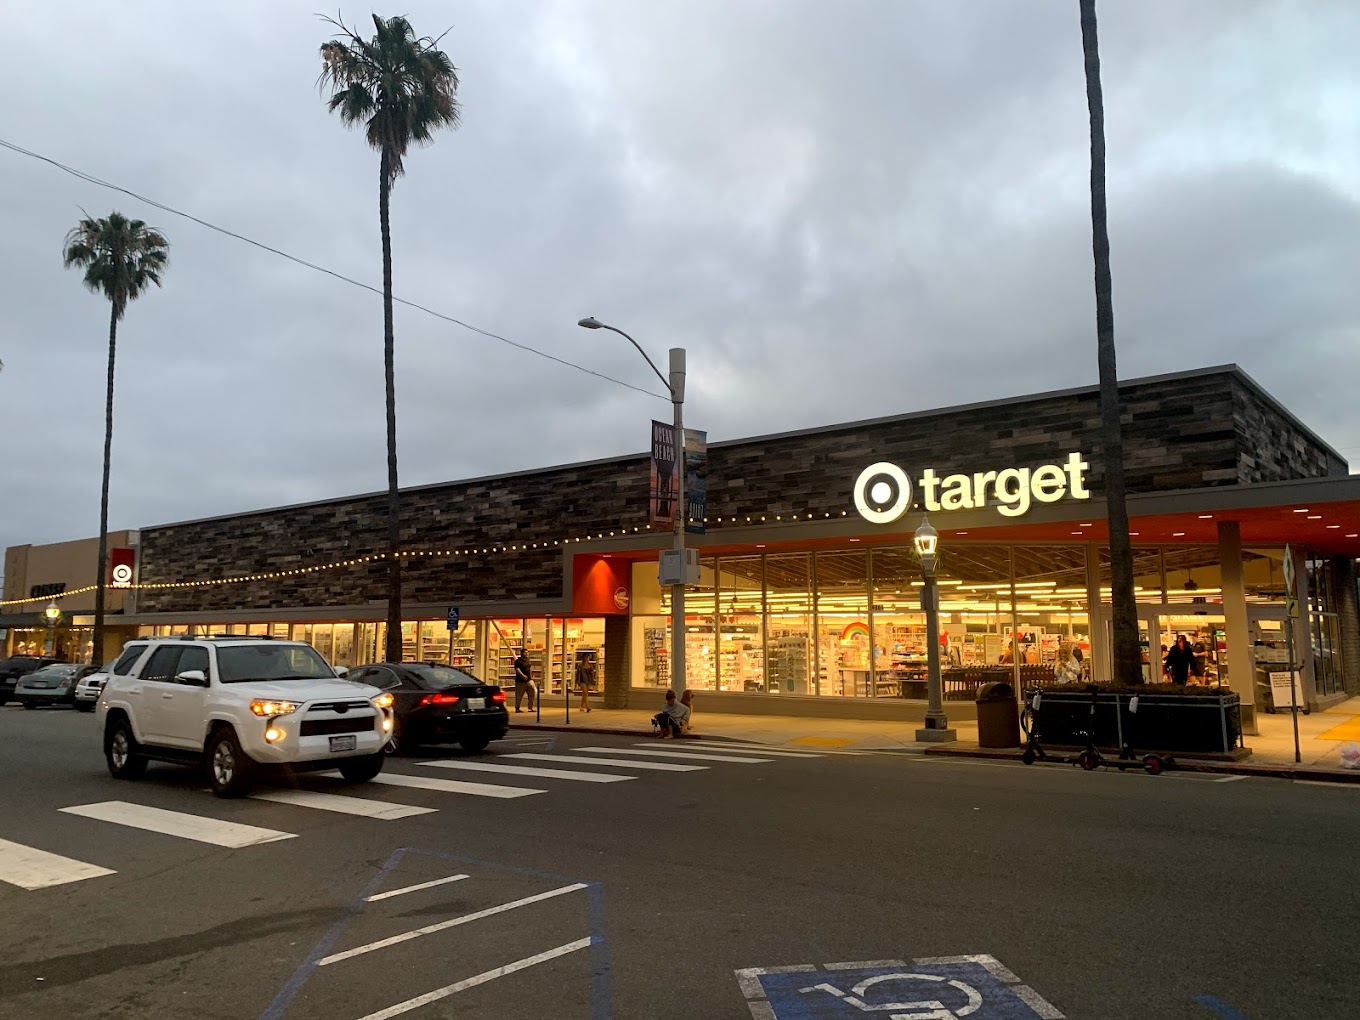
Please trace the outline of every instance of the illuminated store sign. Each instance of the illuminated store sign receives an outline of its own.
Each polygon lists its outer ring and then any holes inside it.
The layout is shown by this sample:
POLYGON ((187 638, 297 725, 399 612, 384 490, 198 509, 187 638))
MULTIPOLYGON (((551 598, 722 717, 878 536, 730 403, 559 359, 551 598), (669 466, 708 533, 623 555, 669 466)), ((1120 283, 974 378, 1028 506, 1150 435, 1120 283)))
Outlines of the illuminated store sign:
POLYGON ((926 511, 933 512, 983 508, 993 504, 1002 516, 1018 517, 1027 513, 1034 502, 1055 503, 1065 499, 1086 500, 1091 497, 1084 478, 1089 466, 1080 453, 1071 453, 1064 464, 1045 465, 1035 468, 1007 468, 1003 470, 941 476, 933 469, 926 469, 915 483, 899 466, 888 462, 875 463, 861 472, 856 481, 853 494, 856 509, 868 521, 878 524, 890 524, 902 518, 912 506, 914 492, 919 490, 926 511))

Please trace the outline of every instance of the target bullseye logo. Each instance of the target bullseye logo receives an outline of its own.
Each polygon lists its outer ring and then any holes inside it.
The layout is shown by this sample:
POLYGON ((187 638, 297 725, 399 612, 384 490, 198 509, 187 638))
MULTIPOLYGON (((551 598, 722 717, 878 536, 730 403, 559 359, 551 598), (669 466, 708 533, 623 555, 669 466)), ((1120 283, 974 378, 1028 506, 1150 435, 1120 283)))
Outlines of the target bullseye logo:
POLYGON ((119 564, 113 568, 112 574, 113 584, 120 586, 131 584, 133 572, 130 566, 126 564, 119 564))
POLYGON ((864 469, 856 480, 853 493, 855 506, 862 517, 874 524, 890 524, 903 517, 911 505, 913 492, 911 479, 900 467, 889 462, 878 462, 864 469))

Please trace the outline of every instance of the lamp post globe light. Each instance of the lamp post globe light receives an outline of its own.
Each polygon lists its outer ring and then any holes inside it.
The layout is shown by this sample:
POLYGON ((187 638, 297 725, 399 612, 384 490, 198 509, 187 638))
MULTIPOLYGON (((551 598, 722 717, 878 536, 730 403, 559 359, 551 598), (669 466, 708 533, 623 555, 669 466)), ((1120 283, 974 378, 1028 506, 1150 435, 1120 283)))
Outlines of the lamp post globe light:
POLYGON ((53 599, 44 610, 43 615, 47 622, 48 631, 47 648, 48 654, 56 655, 55 638, 55 628, 62 614, 59 608, 53 599))
POLYGON ((923 728, 916 730, 916 740, 923 742, 949 742, 957 739, 957 732, 949 728, 946 714, 943 708, 939 639, 937 567, 939 535, 925 517, 916 531, 913 541, 923 572, 922 604, 927 618, 926 634, 928 666, 928 702, 923 728))
POLYGON ((685 443, 683 420, 686 368, 686 349, 672 347, 669 352, 669 378, 662 374, 645 350, 626 332, 591 316, 578 320, 578 326, 589 329, 605 329, 616 333, 628 340, 643 358, 668 391, 673 406, 673 424, 676 448, 677 484, 675 495, 674 532, 673 545, 678 573, 671 587, 671 686, 679 697, 683 692, 686 684, 685 639, 685 587, 689 574, 689 565, 686 555, 685 531, 687 512, 685 488, 685 443))

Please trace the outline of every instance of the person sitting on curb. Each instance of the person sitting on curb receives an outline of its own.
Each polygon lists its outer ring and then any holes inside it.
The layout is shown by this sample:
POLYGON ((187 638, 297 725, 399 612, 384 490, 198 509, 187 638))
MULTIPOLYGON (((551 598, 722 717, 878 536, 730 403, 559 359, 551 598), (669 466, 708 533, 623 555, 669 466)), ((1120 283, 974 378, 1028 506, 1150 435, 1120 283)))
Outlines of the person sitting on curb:
POLYGON ((659 736, 663 739, 667 737, 677 738, 681 735, 690 715, 689 708, 677 700, 674 690, 667 690, 665 697, 665 707, 652 720, 652 724, 658 731, 659 736))

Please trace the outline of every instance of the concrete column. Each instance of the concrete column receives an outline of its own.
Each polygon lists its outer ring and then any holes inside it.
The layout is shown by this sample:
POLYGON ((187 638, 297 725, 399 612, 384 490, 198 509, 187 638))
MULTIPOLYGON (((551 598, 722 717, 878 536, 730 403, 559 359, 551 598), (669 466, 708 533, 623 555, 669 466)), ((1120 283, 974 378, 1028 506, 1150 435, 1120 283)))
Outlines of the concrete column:
POLYGON ((604 664, 603 691, 605 708, 625 708, 628 702, 629 679, 631 668, 629 643, 630 627, 630 617, 625 615, 605 616, 604 664))
POLYGON ((1234 520, 1220 520, 1217 524, 1222 600, 1227 637, 1227 661, 1229 686, 1240 697, 1243 731, 1249 734, 1257 734, 1255 706, 1255 668, 1243 579, 1240 523, 1234 520))
POLYGON ((1086 550, 1087 582, 1091 648, 1091 680, 1098 683, 1110 678, 1112 674, 1105 624, 1105 614, 1101 602, 1099 560, 1099 546, 1087 545, 1086 550))
POLYGON ((1294 548, 1292 552, 1295 578, 1294 594, 1299 606, 1299 616, 1294 622, 1293 636, 1295 660, 1301 664, 1299 671, 1300 698, 1302 703, 1312 709, 1316 708, 1318 697, 1313 666, 1311 635, 1311 612, 1309 606, 1309 588, 1306 557, 1302 549, 1294 548))
POLYGON ((1348 695, 1360 694, 1360 599, 1357 595, 1356 575, 1354 561, 1343 556, 1331 559, 1330 566, 1334 576, 1340 637, 1341 666, 1345 690, 1348 695))

